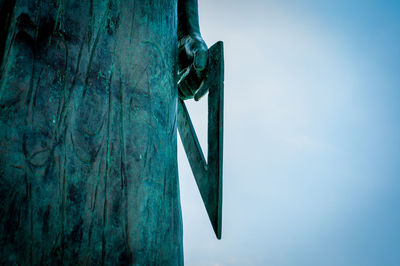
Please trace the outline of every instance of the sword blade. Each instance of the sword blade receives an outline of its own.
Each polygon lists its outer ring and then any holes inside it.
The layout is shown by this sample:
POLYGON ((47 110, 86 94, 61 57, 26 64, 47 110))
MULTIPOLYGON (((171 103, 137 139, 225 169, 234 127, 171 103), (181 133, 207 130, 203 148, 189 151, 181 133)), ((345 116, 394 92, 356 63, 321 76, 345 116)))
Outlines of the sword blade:
POLYGON ((222 173, 223 151, 223 87, 224 75, 223 46, 222 42, 218 42, 209 49, 208 74, 203 84, 206 85, 209 92, 208 99, 208 157, 206 162, 200 145, 188 112, 183 100, 179 99, 178 108, 178 128, 184 148, 186 153, 194 176, 215 233, 218 239, 221 239, 222 212, 222 173))

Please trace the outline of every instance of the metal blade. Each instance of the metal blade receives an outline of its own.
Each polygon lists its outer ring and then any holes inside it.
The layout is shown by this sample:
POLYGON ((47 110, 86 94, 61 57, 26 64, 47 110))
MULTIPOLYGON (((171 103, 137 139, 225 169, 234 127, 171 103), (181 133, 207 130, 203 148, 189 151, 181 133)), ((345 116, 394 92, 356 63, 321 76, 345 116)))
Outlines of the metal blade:
POLYGON ((221 239, 222 209, 222 173, 223 151, 223 83, 224 77, 223 46, 223 42, 216 42, 209 50, 208 73, 206 79, 203 83, 203 90, 209 90, 208 101, 208 157, 206 162, 188 112, 183 100, 179 99, 178 110, 178 127, 182 142, 186 153, 194 176, 204 203, 210 220, 217 238, 221 239))

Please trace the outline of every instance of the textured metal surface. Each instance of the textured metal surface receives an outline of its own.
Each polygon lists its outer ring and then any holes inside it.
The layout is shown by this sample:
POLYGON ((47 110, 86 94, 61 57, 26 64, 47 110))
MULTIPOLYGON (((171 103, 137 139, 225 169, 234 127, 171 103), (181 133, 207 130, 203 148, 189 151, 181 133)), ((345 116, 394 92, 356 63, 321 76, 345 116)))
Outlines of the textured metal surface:
POLYGON ((199 89, 198 96, 194 99, 198 99, 208 91, 208 154, 206 162, 187 109, 183 100, 179 99, 178 110, 178 127, 181 139, 197 184, 207 211, 211 223, 218 239, 221 239, 222 209, 222 187, 223 153, 223 87, 224 75, 223 46, 223 42, 216 42, 209 50, 208 72, 205 80, 199 89))
MULTIPOLYGON (((0 265, 183 265, 182 234, 176 147, 177 91, 176 87, 177 45, 177 1, 164 0, 144 1, 120 0, 63 1, 37 0, 7 1, 7 8, 10 12, 7 35, 7 42, 0 45, 5 49, 1 68, 0 103, 0 265)), ((1 24, 6 17, 0 17, 1 24)))

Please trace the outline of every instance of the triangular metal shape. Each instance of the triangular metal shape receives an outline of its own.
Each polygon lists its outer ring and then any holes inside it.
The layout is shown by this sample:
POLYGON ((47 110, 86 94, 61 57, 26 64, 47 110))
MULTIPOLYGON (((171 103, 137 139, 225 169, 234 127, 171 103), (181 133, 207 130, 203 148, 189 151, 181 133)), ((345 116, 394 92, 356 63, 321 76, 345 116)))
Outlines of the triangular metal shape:
MULTIPOLYGON (((223 42, 216 42, 208 51, 209 55, 208 57, 207 74, 205 79, 199 90, 205 92, 208 88, 208 155, 206 161, 192 123, 187 109, 183 100, 179 98, 178 109, 178 127, 181 139, 191 167, 194 176, 210 220, 217 238, 221 240, 222 210, 222 189, 223 143, 223 91, 224 73, 223 46, 223 42)), ((198 101, 198 96, 194 98, 198 101)))

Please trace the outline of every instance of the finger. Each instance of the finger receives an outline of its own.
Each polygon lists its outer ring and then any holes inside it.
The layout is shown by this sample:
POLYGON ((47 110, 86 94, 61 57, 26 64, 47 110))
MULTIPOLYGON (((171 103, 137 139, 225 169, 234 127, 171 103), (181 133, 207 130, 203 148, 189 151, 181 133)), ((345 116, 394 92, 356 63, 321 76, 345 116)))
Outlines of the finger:
POLYGON ((195 94, 194 97, 195 101, 199 101, 208 91, 208 87, 206 86, 204 81, 203 81, 200 86, 198 90, 195 94))
POLYGON ((193 62, 195 69, 200 71, 205 69, 207 64, 208 56, 208 51, 203 49, 200 49, 196 51, 194 55, 194 60, 193 62))

